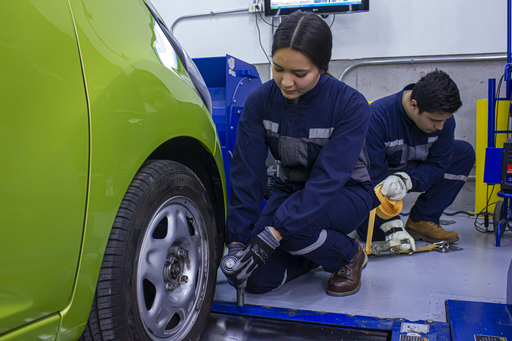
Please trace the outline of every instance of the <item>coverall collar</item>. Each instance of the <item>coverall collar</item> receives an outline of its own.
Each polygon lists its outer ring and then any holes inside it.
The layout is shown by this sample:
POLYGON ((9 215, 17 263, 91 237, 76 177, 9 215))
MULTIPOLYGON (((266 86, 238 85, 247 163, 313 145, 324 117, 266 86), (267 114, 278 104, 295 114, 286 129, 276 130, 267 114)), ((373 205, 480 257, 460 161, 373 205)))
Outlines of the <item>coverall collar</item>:
POLYGON ((402 103, 402 99, 404 92, 409 91, 413 89, 416 83, 412 83, 403 88, 403 90, 396 94, 396 98, 395 99, 400 111, 400 113, 404 120, 409 124, 415 125, 414 121, 411 120, 407 114, 407 113, 402 103))

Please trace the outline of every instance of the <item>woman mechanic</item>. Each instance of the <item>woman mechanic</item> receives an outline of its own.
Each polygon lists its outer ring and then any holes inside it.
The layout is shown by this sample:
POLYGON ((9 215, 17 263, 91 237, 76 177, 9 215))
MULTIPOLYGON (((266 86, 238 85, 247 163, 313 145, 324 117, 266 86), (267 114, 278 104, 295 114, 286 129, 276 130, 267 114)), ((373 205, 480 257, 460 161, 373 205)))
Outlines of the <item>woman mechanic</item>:
POLYGON ((327 294, 335 296, 344 296, 356 293, 361 285, 361 273, 367 262, 367 257, 357 241, 347 236, 367 218, 371 209, 378 205, 367 169, 369 164, 364 145, 370 118, 370 111, 367 101, 362 94, 327 74, 332 48, 332 34, 326 22, 313 13, 297 11, 285 19, 279 26, 273 38, 272 55, 273 79, 263 84, 251 93, 247 99, 237 129, 237 137, 230 175, 232 190, 228 208, 226 239, 229 251, 226 257, 235 255, 237 260, 231 273, 227 277, 231 284, 240 287, 241 282, 250 293, 263 293, 273 290, 319 266, 332 273, 327 284, 327 294), (269 150, 280 165, 271 195, 260 216, 260 210, 267 182, 266 161, 269 150))

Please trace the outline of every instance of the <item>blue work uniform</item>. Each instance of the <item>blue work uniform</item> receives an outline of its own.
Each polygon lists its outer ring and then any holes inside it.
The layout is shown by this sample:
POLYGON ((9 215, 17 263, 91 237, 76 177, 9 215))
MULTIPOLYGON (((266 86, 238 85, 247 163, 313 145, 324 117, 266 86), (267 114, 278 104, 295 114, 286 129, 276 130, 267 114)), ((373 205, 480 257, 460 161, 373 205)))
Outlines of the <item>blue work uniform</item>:
POLYGON ((346 235, 359 226, 378 203, 368 174, 368 159, 364 145, 365 138, 369 123, 370 111, 367 101, 358 91, 323 73, 314 88, 301 96, 297 104, 285 98, 273 79, 256 89, 248 96, 237 129, 237 136, 230 176, 232 191, 228 208, 226 242, 238 241, 246 244, 267 226, 273 226, 283 237, 278 248, 263 267, 255 271, 248 281, 247 291, 255 293, 268 292, 320 265, 327 271, 334 272, 339 270, 352 259, 358 249, 357 242, 346 235), (269 150, 280 165, 270 198, 260 215, 260 209, 267 183, 266 161, 269 150))
MULTIPOLYGON (((464 185, 475 161, 475 151, 469 142, 454 139, 455 121, 453 116, 445 122, 442 130, 438 130, 432 133, 427 133, 419 129, 415 123, 409 118, 402 103, 402 99, 404 92, 413 90, 415 84, 410 84, 401 91, 373 102, 370 106, 372 117, 366 141, 367 152, 370 158, 370 176, 375 186, 388 176, 398 172, 406 172, 412 180, 412 187, 411 192, 423 192, 418 198, 410 213, 410 218, 414 221, 427 221, 439 224, 440 217, 445 209, 452 204, 457 195, 464 185)), ((385 221, 377 217, 375 223, 374 240, 384 240, 384 234, 378 227, 385 221)), ((358 234, 362 237, 366 237, 367 227, 367 221, 358 230, 358 234)), ((390 220, 401 218, 397 217, 390 220)))

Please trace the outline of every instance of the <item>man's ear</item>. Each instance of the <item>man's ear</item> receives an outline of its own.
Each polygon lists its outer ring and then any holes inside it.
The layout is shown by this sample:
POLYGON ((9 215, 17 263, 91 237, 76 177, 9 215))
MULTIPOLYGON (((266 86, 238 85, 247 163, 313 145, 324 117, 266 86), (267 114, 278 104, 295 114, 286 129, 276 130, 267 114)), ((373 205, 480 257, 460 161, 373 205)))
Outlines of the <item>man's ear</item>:
POLYGON ((415 99, 411 99, 410 102, 410 108, 414 111, 418 111, 417 113, 419 113, 419 111, 418 105, 416 100, 415 99))

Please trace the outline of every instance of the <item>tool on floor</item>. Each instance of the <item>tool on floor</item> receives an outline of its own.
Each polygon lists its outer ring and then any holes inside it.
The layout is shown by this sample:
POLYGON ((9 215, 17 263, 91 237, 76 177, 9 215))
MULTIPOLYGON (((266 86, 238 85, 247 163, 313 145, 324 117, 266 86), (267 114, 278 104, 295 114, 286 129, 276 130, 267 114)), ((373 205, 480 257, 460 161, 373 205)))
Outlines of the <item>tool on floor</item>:
POLYGON ((370 248, 370 254, 375 255, 381 255, 385 253, 394 254, 411 254, 421 252, 426 252, 435 251, 439 252, 444 253, 451 251, 457 251, 462 250, 462 248, 452 245, 445 241, 442 241, 415 248, 417 249, 414 252, 409 250, 405 251, 401 250, 398 246, 409 243, 408 239, 404 239, 399 241, 394 240, 388 241, 379 241, 371 243, 370 248))
MULTIPOLYGON (((408 239, 399 240, 379 241, 371 243, 370 248, 370 254, 377 255, 388 252, 394 253, 398 253, 401 250, 397 247, 403 244, 409 244, 409 240, 408 239)), ((401 251, 403 252, 408 252, 410 251, 401 251)))
POLYGON ((366 245, 364 251, 369 255, 381 255, 385 253, 396 254, 411 254, 421 252, 437 251, 444 253, 450 251, 462 250, 462 248, 452 245, 451 246, 445 241, 434 243, 419 247, 418 246, 414 252, 409 250, 405 251, 401 250, 399 246, 410 243, 407 239, 398 240, 380 241, 372 242, 375 218, 376 215, 383 219, 389 219, 398 215, 404 206, 402 200, 396 201, 391 201, 386 197, 382 195, 380 190, 382 186, 380 185, 375 188, 376 194, 382 204, 370 212, 369 222, 366 245))
POLYGON ((417 247, 415 252, 407 251, 398 251, 394 253, 398 253, 409 254, 420 252, 426 252, 435 251, 443 253, 454 251, 464 250, 462 249, 464 248, 458 247, 445 241, 441 241, 435 243, 429 244, 421 247, 417 247))

